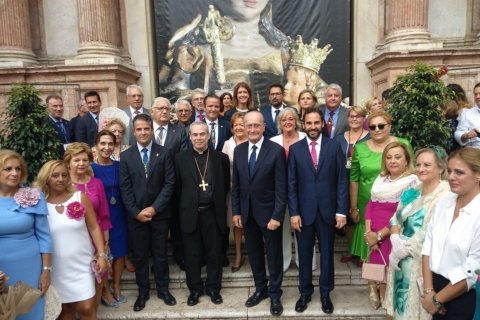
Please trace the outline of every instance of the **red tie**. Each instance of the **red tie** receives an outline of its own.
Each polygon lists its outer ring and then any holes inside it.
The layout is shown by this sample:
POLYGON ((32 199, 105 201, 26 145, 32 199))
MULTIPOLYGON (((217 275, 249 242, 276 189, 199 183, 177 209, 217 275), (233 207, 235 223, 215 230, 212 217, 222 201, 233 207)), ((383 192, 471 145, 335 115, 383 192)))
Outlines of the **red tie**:
POLYGON ((202 114, 198 115, 198 116, 200 120, 200 121, 204 121, 204 116, 205 115, 202 114))
POLYGON ((329 116, 327 123, 327 128, 329 137, 331 137, 331 134, 333 126, 333 112, 331 112, 330 111, 329 116))
POLYGON ((317 156, 316 152, 315 147, 317 143, 314 141, 313 141, 310 143, 311 147, 311 156, 314 167, 317 172, 318 167, 318 163, 317 156))
POLYGON ((136 115, 140 114, 141 113, 137 110, 135 110, 134 113, 136 115))

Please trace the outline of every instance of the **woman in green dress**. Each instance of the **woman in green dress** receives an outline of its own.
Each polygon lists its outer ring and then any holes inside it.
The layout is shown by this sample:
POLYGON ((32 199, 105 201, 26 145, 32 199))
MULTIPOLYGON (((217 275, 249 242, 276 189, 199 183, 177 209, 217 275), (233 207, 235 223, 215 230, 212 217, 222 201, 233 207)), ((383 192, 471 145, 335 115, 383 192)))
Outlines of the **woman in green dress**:
POLYGON ((356 264, 359 268, 363 265, 363 261, 368 255, 369 249, 364 238, 365 230, 365 212, 366 206, 370 198, 370 192, 374 181, 381 171, 381 164, 382 154, 386 146, 390 143, 396 141, 405 143, 409 148, 413 157, 413 151, 410 144, 407 140, 390 135, 392 117, 382 110, 371 113, 368 119, 371 138, 355 145, 352 159, 350 177, 350 216, 356 225, 350 249, 350 253, 360 257, 360 261, 356 264))
POLYGON ((392 250, 390 256, 390 266, 387 284, 386 296, 384 302, 384 306, 387 310, 387 317, 391 319, 420 319, 424 320, 431 319, 431 315, 424 310, 420 301, 419 291, 417 285, 417 279, 422 278, 422 260, 421 251, 430 219, 436 204, 450 189, 448 183, 443 180, 446 176, 446 154, 444 150, 437 147, 420 149, 416 153, 416 174, 422 183, 413 188, 406 190, 400 198, 400 202, 396 212, 390 221, 390 237, 392 244, 392 250))

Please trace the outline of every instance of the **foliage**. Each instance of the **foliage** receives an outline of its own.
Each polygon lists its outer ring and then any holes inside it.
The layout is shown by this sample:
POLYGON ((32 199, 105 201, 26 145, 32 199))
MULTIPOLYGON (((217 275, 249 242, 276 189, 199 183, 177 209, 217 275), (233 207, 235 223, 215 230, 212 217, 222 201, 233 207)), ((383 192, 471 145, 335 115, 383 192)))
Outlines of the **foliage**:
POLYGON ((450 134, 450 128, 445 124, 446 120, 443 114, 442 109, 446 104, 454 95, 453 91, 446 87, 440 77, 446 74, 448 70, 445 66, 437 70, 423 63, 417 61, 415 64, 406 68, 407 73, 397 78, 389 95, 388 102, 391 104, 387 111, 393 116, 392 125, 392 134, 406 139, 410 142, 414 150, 426 147, 431 144, 445 147, 450 134))
POLYGON ((28 164, 28 172, 27 185, 35 180, 37 174, 44 163, 50 160, 59 158, 58 149, 60 142, 56 136, 56 132, 46 120, 48 114, 45 106, 41 104, 41 100, 39 92, 31 85, 23 83, 17 83, 12 85, 12 92, 8 95, 7 107, 5 111, 0 115, 3 120, 3 128, 0 132, 0 142, 2 149, 9 149, 20 153, 28 164))

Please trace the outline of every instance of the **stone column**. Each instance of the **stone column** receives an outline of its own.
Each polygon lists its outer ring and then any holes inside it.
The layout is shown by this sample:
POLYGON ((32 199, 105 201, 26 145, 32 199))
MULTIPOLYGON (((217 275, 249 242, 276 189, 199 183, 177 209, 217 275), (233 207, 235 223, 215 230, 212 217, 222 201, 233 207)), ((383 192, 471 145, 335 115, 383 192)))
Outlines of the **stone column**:
POLYGON ((36 57, 32 50, 29 10, 28 0, 2 0, 0 3, 0 66, 7 67, 20 66, 24 66, 33 64, 37 64, 36 57))
POLYGON ((386 24, 386 36, 385 43, 400 42, 414 43, 419 42, 426 42, 430 41, 430 34, 428 31, 428 6, 429 0, 390 0, 388 3, 388 12, 386 24))
POLYGON ((77 0, 80 45, 79 46, 76 59, 103 58, 120 58, 120 53, 118 46, 121 40, 119 0, 77 0))

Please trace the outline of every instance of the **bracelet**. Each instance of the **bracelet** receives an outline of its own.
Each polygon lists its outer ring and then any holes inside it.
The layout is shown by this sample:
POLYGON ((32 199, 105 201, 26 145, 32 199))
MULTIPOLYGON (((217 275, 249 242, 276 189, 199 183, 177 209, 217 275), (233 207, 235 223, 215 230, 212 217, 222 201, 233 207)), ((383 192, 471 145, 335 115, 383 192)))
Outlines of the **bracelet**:
POLYGON ((425 290, 424 288, 424 293, 427 294, 431 292, 432 291, 434 291, 434 288, 426 288, 425 290))
POLYGON ((350 214, 353 210, 355 210, 359 212, 359 209, 357 208, 350 208, 349 211, 350 214))
POLYGON ((43 267, 43 270, 46 270, 51 271, 52 269, 52 267, 45 267, 47 266, 43 267))
POLYGON ((103 257, 104 259, 108 261, 108 256, 104 253, 99 253, 98 255, 99 257, 103 257))
POLYGON ((106 240, 104 244, 105 246, 109 246, 109 242, 110 244, 109 240, 106 240))

